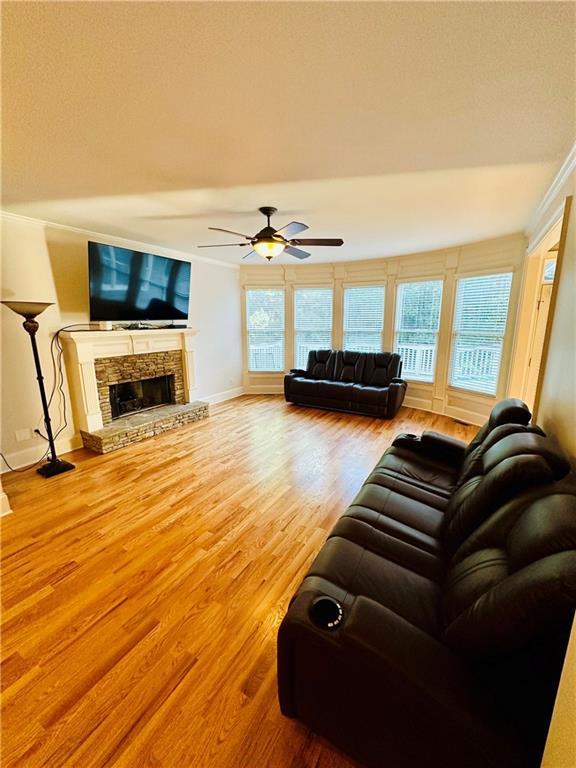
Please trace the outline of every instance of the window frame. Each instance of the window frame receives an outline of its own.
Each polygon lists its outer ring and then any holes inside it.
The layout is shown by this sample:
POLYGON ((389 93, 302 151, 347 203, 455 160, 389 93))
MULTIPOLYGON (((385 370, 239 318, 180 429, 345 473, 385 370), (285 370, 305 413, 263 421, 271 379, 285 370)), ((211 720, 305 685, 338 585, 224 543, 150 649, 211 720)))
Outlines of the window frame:
MULTIPOLYGON (((335 315, 335 308, 336 290, 333 282, 321 282, 309 284, 305 283, 292 284, 292 325, 291 334, 293 367, 297 369, 297 339, 296 316, 296 295, 299 290, 327 290, 331 292, 331 318, 330 341, 330 348, 334 349, 334 339, 335 325, 334 321, 335 315)), ((305 362, 304 368, 307 366, 305 362)))
POLYGON ((399 331, 397 324, 400 304, 399 299, 399 290, 402 285, 424 283, 440 283, 441 289, 438 316, 437 330, 433 331, 425 331, 435 335, 434 355, 432 375, 431 379, 418 378, 414 378, 407 375, 403 364, 402 374, 402 378, 409 382, 413 382, 417 384, 431 386, 435 384, 437 379, 437 372, 439 356, 439 342, 442 325, 442 316, 446 291, 446 279, 447 275, 445 274, 428 275, 416 278, 410 277, 403 278, 395 280, 394 293, 393 324, 392 347, 392 351, 397 353, 397 337, 400 332, 411 332, 409 331, 399 331))
MULTIPOLYGON (((504 365, 507 352, 506 348, 509 341, 510 329, 511 308, 514 289, 514 281, 516 273, 516 268, 510 264, 501 267, 463 272, 454 275, 454 282, 450 322, 449 345, 446 375, 446 390, 469 395, 480 398, 486 398, 490 400, 498 399, 501 395, 503 387, 503 374, 509 375, 509 365, 504 365), (459 281, 467 279, 486 277, 493 277, 498 275, 510 275, 511 278, 505 326, 502 334, 500 356, 498 373, 495 384, 495 389, 493 393, 484 392, 455 384, 451 382, 455 345, 455 337, 459 334, 455 333, 455 324, 459 281)), ((488 335, 478 333, 478 335, 488 335)))
POLYGON ((243 323, 245 342, 246 360, 246 371, 249 376, 269 375, 277 375, 284 374, 286 370, 287 347, 286 338, 287 304, 287 292, 285 286, 281 286, 277 285, 253 285, 245 286, 243 307, 244 315, 244 323, 243 323), (250 330, 248 326, 249 317, 248 314, 248 293, 254 291, 275 291, 282 292, 283 296, 283 317, 282 340, 282 368, 275 370, 268 369, 264 370, 254 370, 250 368, 250 330))

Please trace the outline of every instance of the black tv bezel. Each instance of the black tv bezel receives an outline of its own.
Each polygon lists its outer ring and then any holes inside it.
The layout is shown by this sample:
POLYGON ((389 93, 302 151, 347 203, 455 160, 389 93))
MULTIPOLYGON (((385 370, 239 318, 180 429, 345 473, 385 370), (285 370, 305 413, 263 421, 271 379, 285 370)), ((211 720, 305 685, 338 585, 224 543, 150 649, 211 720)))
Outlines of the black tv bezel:
POLYGON ((90 322, 132 323, 137 322, 155 323, 168 322, 173 323, 180 322, 184 323, 188 322, 190 315, 190 309, 189 305, 190 299, 191 275, 191 263, 183 259, 178 259, 171 257, 114 244, 88 240, 87 242, 88 258, 88 280, 89 314, 90 322), (151 256, 165 260, 169 262, 181 262, 190 264, 190 270, 188 286, 188 304, 185 318, 180 315, 174 317, 168 316, 161 318, 150 318, 130 316, 122 317, 95 317, 93 311, 93 298, 91 290, 92 259, 97 256, 91 252, 91 246, 102 246, 111 247, 151 256))

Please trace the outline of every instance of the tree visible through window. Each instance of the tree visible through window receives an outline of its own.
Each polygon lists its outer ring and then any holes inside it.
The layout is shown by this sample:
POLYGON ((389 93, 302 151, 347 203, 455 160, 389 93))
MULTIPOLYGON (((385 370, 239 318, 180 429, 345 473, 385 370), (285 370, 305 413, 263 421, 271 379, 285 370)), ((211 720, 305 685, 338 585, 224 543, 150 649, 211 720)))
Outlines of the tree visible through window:
POLYGON ((262 371, 281 371, 285 370, 284 353, 284 291, 277 289, 249 289, 246 293, 246 307, 248 350, 248 369, 255 372, 262 371))
POLYGON ((382 336, 384 317, 384 286, 372 285, 348 287, 344 289, 344 328, 343 345, 346 350, 365 352, 382 352, 382 336))
POLYGON ((511 272, 493 275, 458 279, 453 329, 450 385, 484 394, 496 394, 503 341, 506 325, 512 277, 511 272))
POLYGON ((294 305, 295 327, 294 341, 295 353, 295 367, 300 368, 306 368, 309 350, 330 349, 332 345, 332 313, 333 293, 331 288, 297 288, 294 292, 294 305))
POLYGON ((434 377, 438 333, 442 293, 442 280, 401 283, 397 291, 395 337, 395 351, 401 356, 403 363, 402 376, 409 379, 432 382, 434 377))

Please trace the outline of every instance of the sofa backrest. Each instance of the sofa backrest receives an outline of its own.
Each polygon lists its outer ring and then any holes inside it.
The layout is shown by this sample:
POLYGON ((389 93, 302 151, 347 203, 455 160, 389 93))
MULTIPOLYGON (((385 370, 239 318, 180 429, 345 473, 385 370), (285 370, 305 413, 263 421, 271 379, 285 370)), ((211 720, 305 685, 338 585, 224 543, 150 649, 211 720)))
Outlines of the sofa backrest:
POLYGON ((523 491, 535 485, 541 485, 563 478, 571 469, 565 456, 546 438, 539 434, 528 432, 507 435, 486 450, 481 457, 481 472, 462 483, 450 498, 445 514, 442 534, 445 549, 452 554, 478 526, 501 506, 523 491))
POLYGON ((336 361, 336 352, 332 350, 311 350, 308 355, 307 374, 312 378, 316 379, 333 380, 335 371, 336 361))
POLYGON ((463 460, 457 480, 457 485, 461 485, 475 475, 481 474, 484 470, 483 459, 485 453, 503 438, 513 434, 521 434, 532 433, 545 437, 544 431, 536 425, 528 425, 512 423, 508 423, 496 427, 489 432, 483 442, 471 451, 467 451, 463 460))
POLYGON ((488 420, 478 432, 468 446, 466 450, 466 455, 472 453, 476 448, 480 446, 493 429, 499 426, 512 423, 526 425, 530 422, 531 414, 527 405, 521 400, 514 398, 507 398, 496 403, 491 412, 488 420))
POLYGON ((465 542, 452 559, 443 588, 442 608, 444 627, 444 640, 458 652, 474 655, 481 655, 511 651, 532 641, 548 626, 570 622, 576 597, 576 486, 571 475, 567 481, 543 486, 540 494, 532 491, 511 501, 488 520, 465 542))
POLYGON ((334 378, 337 381, 357 383, 361 383, 366 361, 366 353, 350 351, 336 351, 336 362, 334 378))
POLYGON ((393 353, 369 353, 341 350, 314 350, 309 352, 306 372, 310 378, 356 383, 374 386, 387 386, 393 378, 400 376, 402 364, 399 354, 393 353))
POLYGON ((393 378, 400 376, 402 365, 400 356, 395 353, 383 352, 381 353, 364 353, 365 357, 365 362, 362 383, 369 386, 385 386, 389 384, 393 378))

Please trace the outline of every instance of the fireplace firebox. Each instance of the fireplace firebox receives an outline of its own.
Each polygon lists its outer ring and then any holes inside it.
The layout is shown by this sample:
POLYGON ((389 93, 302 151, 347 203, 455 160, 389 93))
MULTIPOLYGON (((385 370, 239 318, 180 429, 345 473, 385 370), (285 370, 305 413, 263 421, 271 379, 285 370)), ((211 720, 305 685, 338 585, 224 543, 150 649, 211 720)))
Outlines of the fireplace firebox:
POLYGON ((173 385, 174 376, 170 375, 162 376, 134 381, 122 382, 110 385, 110 401, 113 420, 135 412, 154 408, 174 402, 173 385))

